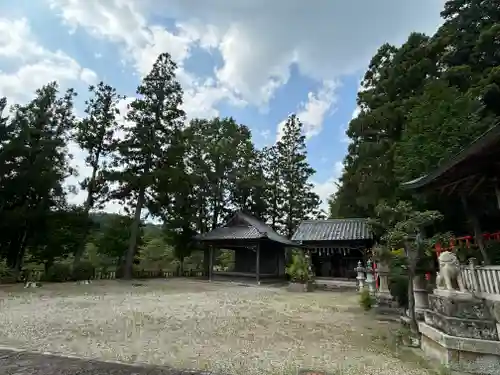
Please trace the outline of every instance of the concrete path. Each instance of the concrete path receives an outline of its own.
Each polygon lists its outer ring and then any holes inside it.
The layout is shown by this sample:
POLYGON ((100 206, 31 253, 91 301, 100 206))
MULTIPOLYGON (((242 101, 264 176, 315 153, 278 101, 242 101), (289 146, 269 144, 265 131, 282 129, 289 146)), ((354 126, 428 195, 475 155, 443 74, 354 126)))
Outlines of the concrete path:
POLYGON ((139 366, 124 364, 104 362, 99 361, 64 357, 60 356, 21 351, 15 351, 0 349, 0 374, 3 375, 108 375, 216 375, 209 372, 203 372, 180 370, 164 367, 149 366, 143 365, 139 366))

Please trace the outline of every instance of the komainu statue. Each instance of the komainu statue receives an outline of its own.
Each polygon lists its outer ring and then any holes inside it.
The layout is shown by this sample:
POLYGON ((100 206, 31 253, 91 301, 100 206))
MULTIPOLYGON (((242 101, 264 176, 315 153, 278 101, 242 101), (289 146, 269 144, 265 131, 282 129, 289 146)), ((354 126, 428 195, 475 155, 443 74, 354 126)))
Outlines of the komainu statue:
POLYGON ((449 251, 445 251, 440 254, 438 259, 439 263, 439 272, 436 279, 436 285, 438 289, 456 290, 455 286, 458 286, 458 288, 462 293, 467 291, 464 283, 462 277, 460 270, 460 265, 456 255, 449 251))

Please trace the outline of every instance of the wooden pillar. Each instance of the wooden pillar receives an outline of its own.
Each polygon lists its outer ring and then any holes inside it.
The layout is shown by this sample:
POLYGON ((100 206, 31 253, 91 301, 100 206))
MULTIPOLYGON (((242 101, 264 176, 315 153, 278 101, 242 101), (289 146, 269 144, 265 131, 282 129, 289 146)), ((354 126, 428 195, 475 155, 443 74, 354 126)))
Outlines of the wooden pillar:
POLYGON ((483 236, 478 217, 477 216, 474 211, 469 208, 468 202, 465 194, 461 194, 461 198, 465 213, 470 223, 473 230, 475 241, 479 248, 482 255, 485 266, 490 264, 489 258, 486 252, 485 247, 483 236))
POLYGON ((258 243, 256 247, 256 280, 258 285, 260 285, 260 243, 258 243))
POLYGON ((497 206, 500 210, 500 190, 497 184, 495 184, 495 193, 497 201, 497 206))
POLYGON ((210 245, 209 248, 209 281, 212 281, 213 279, 213 259, 214 251, 213 246, 210 245))

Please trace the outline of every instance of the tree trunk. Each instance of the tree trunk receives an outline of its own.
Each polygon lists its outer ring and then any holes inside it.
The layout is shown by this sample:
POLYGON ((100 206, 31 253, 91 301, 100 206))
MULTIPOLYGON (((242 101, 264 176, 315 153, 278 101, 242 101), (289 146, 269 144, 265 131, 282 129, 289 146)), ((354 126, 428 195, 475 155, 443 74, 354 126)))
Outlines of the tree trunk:
POLYGON ((418 255, 419 247, 413 252, 409 243, 405 243, 404 246, 406 256, 408 263, 408 306, 410 322, 410 328, 413 334, 418 334, 419 333, 415 309, 415 300, 414 293, 413 280, 415 276, 416 265, 418 261, 419 256, 418 255))
POLYGON ((21 272, 21 270, 23 266, 24 257, 26 252, 27 240, 28 228, 25 228, 21 238, 21 240, 19 244, 19 248, 17 254, 13 271, 16 278, 17 279, 19 279, 19 276, 21 272))
POLYGON ((182 255, 179 259, 179 264, 180 276, 182 277, 184 274, 184 258, 182 255))
POLYGON ((77 249, 75 253, 73 265, 73 269, 75 269, 85 251, 87 238, 89 231, 89 226, 87 222, 89 217, 89 213, 94 204, 94 193, 99 162, 100 157, 102 150, 102 145, 104 136, 104 132, 101 132, 100 142, 99 146, 96 151, 95 156, 95 163, 93 163, 93 167, 91 176, 87 190, 87 197, 84 206, 84 214, 86 221, 86 225, 83 232, 82 241, 77 249))
POLYGON ((204 258, 203 256, 203 261, 204 271, 207 277, 207 279, 210 275, 210 250, 206 245, 203 250, 204 258))
POLYGON ((410 328, 412 332, 413 333, 417 334, 419 332, 418 327, 415 310, 415 303, 414 290, 413 285, 414 273, 410 272, 409 273, 408 294, 408 306, 410 322, 410 328))
POLYGON ((129 247, 126 255, 126 259, 124 273, 124 279, 128 280, 132 279, 133 262, 136 251, 137 243, 137 238, 139 233, 139 229, 141 220, 141 214, 144 202, 145 194, 145 188, 141 187, 139 191, 136 207, 135 206, 134 220, 131 227, 131 234, 129 242, 129 247))

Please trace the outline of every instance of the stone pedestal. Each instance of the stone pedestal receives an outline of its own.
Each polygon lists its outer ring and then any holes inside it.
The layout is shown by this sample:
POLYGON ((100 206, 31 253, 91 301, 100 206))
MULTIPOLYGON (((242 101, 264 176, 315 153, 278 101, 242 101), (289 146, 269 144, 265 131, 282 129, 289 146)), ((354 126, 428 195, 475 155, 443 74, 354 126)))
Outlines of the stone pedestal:
POLYGON ((413 279, 413 284, 415 305, 415 309, 416 319, 420 321, 424 321, 424 314, 428 307, 428 296, 429 294, 426 288, 426 282, 423 276, 417 274, 413 279))
POLYGON ((374 296, 376 292, 376 282, 374 276, 374 272, 372 267, 372 263, 369 259, 367 262, 366 271, 366 284, 367 284, 370 295, 374 296))
POLYGON ((385 263, 377 264, 376 274, 379 278, 379 288, 376 294, 376 311, 380 313, 387 314, 399 314, 399 310, 397 304, 393 299, 388 286, 389 284, 388 279, 389 271, 389 267, 385 263))
POLYGON ((429 310, 425 311, 425 323, 449 335, 457 337, 491 340, 499 340, 496 324, 496 322, 484 301, 476 298, 470 293, 464 292, 441 290, 437 290, 431 295, 429 295, 429 310))
POLYGON ((419 328, 422 335, 422 349, 428 357, 436 359, 453 370, 470 372, 476 374, 498 374, 500 363, 500 344, 495 317, 492 314, 491 309, 482 299, 476 298, 472 293, 452 290, 437 289, 428 296, 428 308, 424 314, 424 322, 419 322, 419 328))
POLYGON ((498 375, 500 367, 500 341, 493 341, 468 338, 461 338, 448 335, 429 325, 424 322, 419 322, 419 330, 421 334, 421 348, 427 357, 439 362, 450 369, 462 373, 464 372, 481 375, 498 375))

